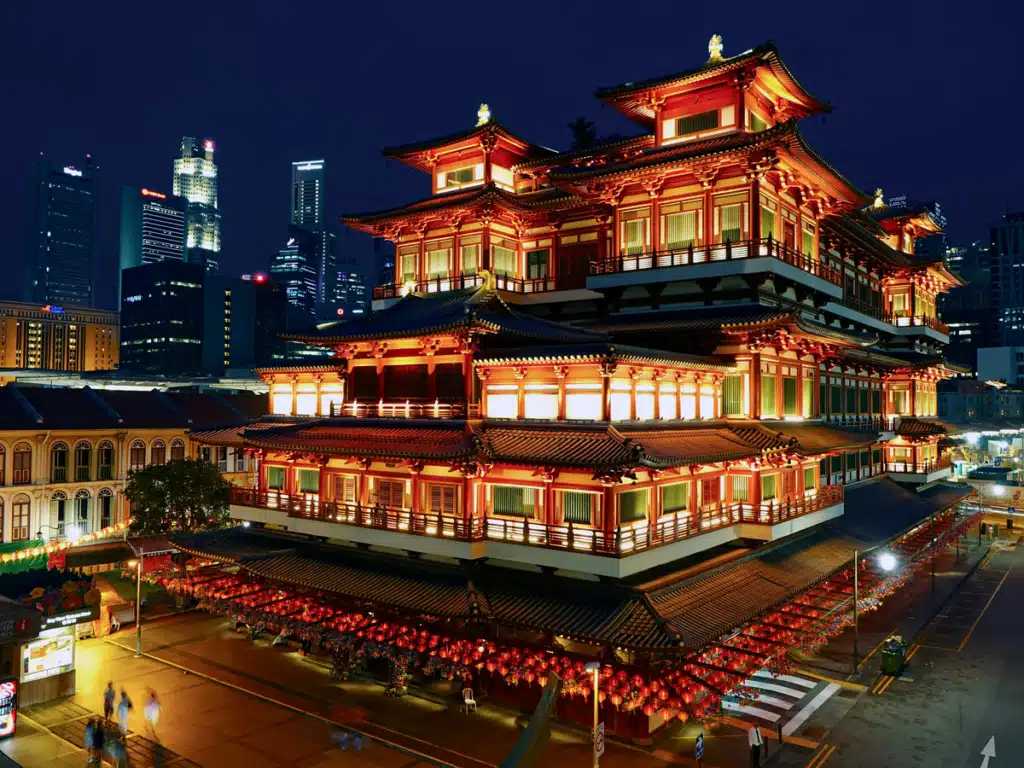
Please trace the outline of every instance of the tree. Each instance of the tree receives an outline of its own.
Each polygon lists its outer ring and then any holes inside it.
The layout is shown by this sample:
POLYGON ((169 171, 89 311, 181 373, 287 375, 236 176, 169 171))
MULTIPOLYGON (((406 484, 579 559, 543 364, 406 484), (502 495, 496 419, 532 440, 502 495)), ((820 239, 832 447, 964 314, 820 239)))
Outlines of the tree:
POLYGON ((182 459, 154 465, 129 472, 125 494, 131 504, 132 521, 129 529, 134 533, 143 535, 198 531, 222 526, 227 523, 231 484, 222 477, 216 466, 209 462, 192 459, 182 459))
POLYGON ((580 116, 567 126, 573 135, 572 151, 585 150, 593 147, 597 142, 597 132, 594 123, 584 117, 580 116))

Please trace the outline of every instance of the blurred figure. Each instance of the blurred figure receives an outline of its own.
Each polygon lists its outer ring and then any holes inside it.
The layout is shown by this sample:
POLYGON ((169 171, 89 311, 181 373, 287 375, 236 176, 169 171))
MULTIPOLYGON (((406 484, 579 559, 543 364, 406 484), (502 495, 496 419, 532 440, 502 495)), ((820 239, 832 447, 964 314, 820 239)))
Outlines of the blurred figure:
POLYGON ((90 717, 85 726, 84 739, 88 757, 87 761, 87 765, 92 765, 96 762, 95 753, 95 733, 97 729, 96 719, 90 717))
POLYGON ((96 764, 102 766, 102 760, 104 749, 106 742, 106 723, 103 721, 96 721, 93 737, 93 749, 96 764))
POLYGON ((121 697, 117 707, 117 713, 119 729, 123 738, 127 737, 128 728, 129 712, 134 707, 124 688, 121 691, 121 697))
POLYGON ((149 689, 148 693, 149 697, 144 709, 144 715, 147 725, 147 734, 155 741, 157 741, 156 728, 161 709, 156 693, 153 689, 149 689))
POLYGON ((116 693, 112 681, 108 681, 108 685, 103 694, 103 704, 104 718, 106 721, 110 721, 113 715, 115 704, 116 693))

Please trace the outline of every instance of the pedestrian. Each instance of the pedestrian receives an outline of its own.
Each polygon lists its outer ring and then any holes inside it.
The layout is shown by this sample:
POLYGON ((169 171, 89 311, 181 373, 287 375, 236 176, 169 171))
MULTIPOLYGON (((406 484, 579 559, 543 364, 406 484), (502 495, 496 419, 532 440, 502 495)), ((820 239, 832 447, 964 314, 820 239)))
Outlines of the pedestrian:
POLYGON ((752 768, 760 768, 761 760, 761 750, 764 744, 761 732, 757 725, 753 725, 748 731, 748 743, 750 747, 750 756, 752 768))
POLYGON ((88 757, 87 765, 91 765, 95 763, 95 734, 97 727, 95 718, 89 718, 85 726, 84 735, 84 739, 88 757))
POLYGON ((156 732, 156 728, 161 709, 156 693, 153 689, 149 689, 149 698, 144 708, 144 717, 147 723, 147 732, 155 742, 157 741, 156 732))
POLYGON ((106 740, 106 724, 101 721, 96 723, 96 726, 93 737, 93 745, 95 756, 95 763, 102 766, 102 758, 106 740))
POLYGON ((108 681, 108 685, 103 694, 103 706, 104 718, 106 721, 110 721, 113 715, 114 710, 116 693, 112 681, 108 681))
POLYGON ((117 714, 119 727, 122 737, 127 738, 128 726, 129 712, 133 707, 132 703, 124 689, 121 689, 121 697, 117 709, 117 714))

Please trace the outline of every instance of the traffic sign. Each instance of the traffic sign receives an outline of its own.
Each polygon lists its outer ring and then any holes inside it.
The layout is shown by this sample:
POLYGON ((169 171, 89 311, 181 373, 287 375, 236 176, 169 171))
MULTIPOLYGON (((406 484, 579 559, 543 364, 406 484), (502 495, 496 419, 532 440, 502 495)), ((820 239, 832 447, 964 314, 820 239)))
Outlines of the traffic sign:
POLYGON ((595 754, 597 757, 601 757, 605 750, 605 724, 602 722, 596 727, 594 736, 595 754))
POLYGON ((1015 507, 1009 507, 1008 509, 1008 513, 1012 515, 1012 514, 1016 514, 1017 511, 1015 507))
POLYGON ((704 734, 702 733, 696 737, 695 746, 695 759, 699 761, 702 759, 704 752, 704 734))

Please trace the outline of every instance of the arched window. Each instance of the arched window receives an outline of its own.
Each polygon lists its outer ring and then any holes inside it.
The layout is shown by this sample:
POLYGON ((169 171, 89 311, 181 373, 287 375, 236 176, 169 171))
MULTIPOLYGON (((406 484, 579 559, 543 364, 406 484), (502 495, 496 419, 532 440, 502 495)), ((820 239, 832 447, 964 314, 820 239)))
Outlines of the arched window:
POLYGON ((109 527, 113 524, 113 491, 109 488, 102 488, 98 495, 100 519, 100 528, 103 529, 109 527))
POLYGON ((22 541, 29 540, 30 536, 30 509, 31 501, 29 496, 25 494, 20 494, 13 499, 12 506, 12 528, 11 541, 22 541))
POLYGON ((113 480, 114 455, 114 450, 112 442, 106 440, 99 443, 97 450, 97 479, 102 480, 113 480))
POLYGON ((81 489, 76 492, 74 500, 75 506, 75 524, 77 527, 76 537, 90 532, 90 520, 89 516, 90 506, 90 492, 85 489, 81 489))
POLYGON ((31 446, 27 443, 20 443, 15 446, 13 456, 13 476, 12 480, 13 484, 29 484, 31 481, 31 469, 32 451, 31 446))
POLYGON ((158 439, 151 442, 150 455, 150 464, 164 464, 166 461, 166 445, 164 441, 158 439))
POLYGON ((176 438, 171 441, 170 450, 170 460, 173 461, 183 460, 185 457, 185 449, 184 442, 181 438, 176 438))
POLYGON ((6 446, 0 444, 0 486, 5 485, 7 480, 6 475, 6 446))
POLYGON ((130 470, 140 470, 145 467, 146 459, 146 444, 141 440, 136 440, 130 445, 129 466, 130 470))
POLYGON ((91 445, 86 441, 80 441, 75 448, 75 478, 76 482, 87 482, 90 480, 91 466, 91 445))
POLYGON ((66 443, 62 442, 55 442, 51 449, 51 465, 50 482, 55 483, 63 483, 68 481, 68 447, 66 443))
POLYGON ((67 504, 67 496, 64 492, 58 491, 52 495, 50 502, 50 518, 49 522, 46 526, 44 533, 48 534, 52 531, 56 531, 57 537, 63 538, 65 535, 67 504))

